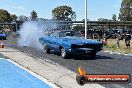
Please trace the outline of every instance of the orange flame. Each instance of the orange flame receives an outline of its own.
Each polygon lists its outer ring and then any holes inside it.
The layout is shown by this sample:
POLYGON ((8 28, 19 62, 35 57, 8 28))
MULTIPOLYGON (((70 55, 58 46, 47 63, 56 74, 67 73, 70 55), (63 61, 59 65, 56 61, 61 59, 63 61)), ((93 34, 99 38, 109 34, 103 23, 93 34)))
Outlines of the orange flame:
POLYGON ((78 69, 78 71, 79 75, 84 76, 86 75, 86 73, 84 69, 80 66, 78 69))

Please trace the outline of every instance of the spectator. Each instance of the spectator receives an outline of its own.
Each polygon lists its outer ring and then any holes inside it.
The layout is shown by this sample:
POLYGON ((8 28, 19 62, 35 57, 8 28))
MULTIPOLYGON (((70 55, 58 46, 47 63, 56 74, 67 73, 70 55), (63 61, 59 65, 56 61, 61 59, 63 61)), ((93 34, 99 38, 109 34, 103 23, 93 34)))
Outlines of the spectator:
POLYGON ((102 43, 104 46, 107 45, 107 39, 104 37, 102 41, 102 43))
POLYGON ((117 47, 118 49, 120 46, 121 35, 119 31, 117 31, 116 35, 116 39, 117 43, 116 41, 117 47))
POLYGON ((125 43, 127 48, 130 48, 130 45, 131 35, 129 31, 127 31, 125 35, 125 43))

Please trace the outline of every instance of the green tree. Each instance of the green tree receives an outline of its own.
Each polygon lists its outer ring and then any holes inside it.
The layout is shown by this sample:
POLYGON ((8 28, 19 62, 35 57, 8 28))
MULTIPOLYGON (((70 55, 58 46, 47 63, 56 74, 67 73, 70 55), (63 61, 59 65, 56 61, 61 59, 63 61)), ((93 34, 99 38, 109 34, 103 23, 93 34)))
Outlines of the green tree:
POLYGON ((117 18, 115 14, 112 15, 112 20, 115 21, 116 21, 117 18))
POLYGON ((18 18, 19 21, 27 21, 29 18, 23 15, 20 15, 18 18))
POLYGON ((73 30, 78 31, 83 30, 85 28, 84 25, 75 25, 73 28, 73 30))
POLYGON ((34 9, 31 13, 31 20, 36 20, 38 16, 37 17, 37 12, 34 11, 34 9))
POLYGON ((120 11, 119 15, 119 19, 122 21, 132 21, 132 0, 122 0, 120 11))
POLYGON ((53 19, 56 20, 70 21, 77 19, 76 18, 76 14, 75 13, 70 6, 62 5, 64 6, 59 6, 53 9, 52 12, 53 19))
POLYGON ((12 21, 16 21, 17 20, 17 16, 15 14, 11 14, 11 19, 12 21))
POLYGON ((0 9, 0 22, 11 22, 11 18, 10 13, 6 10, 0 9))

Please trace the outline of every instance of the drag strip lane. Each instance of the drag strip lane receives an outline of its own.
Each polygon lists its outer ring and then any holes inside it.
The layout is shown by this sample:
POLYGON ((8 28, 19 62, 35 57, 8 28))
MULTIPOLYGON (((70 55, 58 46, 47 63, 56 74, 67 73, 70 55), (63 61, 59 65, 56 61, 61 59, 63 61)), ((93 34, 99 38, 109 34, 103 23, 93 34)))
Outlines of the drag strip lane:
MULTIPOLYGON (((87 72, 91 74, 92 73, 97 74, 95 73, 101 74, 99 73, 108 74, 112 73, 115 74, 119 74, 123 73, 124 74, 128 74, 132 75, 132 67, 131 69, 132 65, 131 63, 132 61, 132 57, 126 56, 125 55, 111 54, 103 52, 98 53, 96 58, 95 59, 85 58, 79 57, 77 60, 72 58, 70 59, 63 59, 59 56, 52 54, 45 54, 42 50, 38 50, 30 47, 15 47, 15 48, 20 50, 20 51, 24 52, 29 55, 33 57, 38 57, 42 59, 45 59, 50 60, 58 64, 75 72, 76 72, 76 69, 80 66, 82 66, 87 72)), ((104 84, 102 85, 108 88, 121 88, 125 87, 126 88, 130 88, 132 87, 132 83, 128 84, 104 84)))

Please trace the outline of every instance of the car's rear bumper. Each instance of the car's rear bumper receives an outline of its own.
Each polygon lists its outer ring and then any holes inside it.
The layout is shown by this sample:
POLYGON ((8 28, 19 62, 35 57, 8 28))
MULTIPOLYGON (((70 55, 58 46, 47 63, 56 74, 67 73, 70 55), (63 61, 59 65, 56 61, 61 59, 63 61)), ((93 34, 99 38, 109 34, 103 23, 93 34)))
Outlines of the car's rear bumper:
POLYGON ((6 37, 4 36, 0 36, 0 40, 6 40, 6 37))

